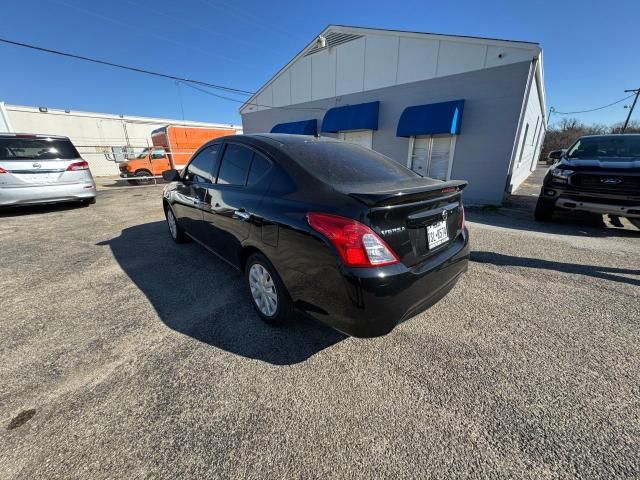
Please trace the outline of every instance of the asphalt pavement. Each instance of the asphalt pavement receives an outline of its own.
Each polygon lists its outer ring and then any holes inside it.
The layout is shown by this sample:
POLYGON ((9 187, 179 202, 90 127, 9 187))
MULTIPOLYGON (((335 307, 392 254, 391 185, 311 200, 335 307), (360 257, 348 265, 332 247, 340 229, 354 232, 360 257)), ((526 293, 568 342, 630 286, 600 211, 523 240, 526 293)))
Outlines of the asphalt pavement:
POLYGON ((640 232, 627 223, 620 229, 599 218, 566 215, 551 223, 536 223, 532 216, 540 171, 502 208, 470 208, 467 215, 473 250, 469 271, 447 297, 424 313, 404 323, 387 336, 368 340, 349 338, 303 318, 278 330, 262 324, 251 308, 239 274, 194 243, 174 245, 164 224, 159 186, 121 187, 101 184, 96 206, 43 207, 0 213, 0 478, 252 478, 640 478, 640 232))

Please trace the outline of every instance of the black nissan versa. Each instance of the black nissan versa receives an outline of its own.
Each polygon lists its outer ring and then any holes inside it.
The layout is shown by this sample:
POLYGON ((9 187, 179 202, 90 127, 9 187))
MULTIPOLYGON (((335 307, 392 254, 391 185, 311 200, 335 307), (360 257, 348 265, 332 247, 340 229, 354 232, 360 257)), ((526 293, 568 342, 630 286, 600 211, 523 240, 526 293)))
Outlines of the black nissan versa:
POLYGON ((192 238, 244 273, 248 290, 259 315, 268 323, 279 324, 294 310, 301 311, 347 334, 363 337, 383 335, 391 331, 398 323, 424 310, 444 296, 467 268, 469 255, 468 232, 465 228, 461 192, 466 185, 464 181, 440 181, 422 177, 385 156, 357 145, 326 138, 280 134, 255 134, 217 139, 202 146, 181 173, 173 170, 164 173, 165 180, 171 182, 164 190, 163 203, 170 232, 176 243, 192 238))

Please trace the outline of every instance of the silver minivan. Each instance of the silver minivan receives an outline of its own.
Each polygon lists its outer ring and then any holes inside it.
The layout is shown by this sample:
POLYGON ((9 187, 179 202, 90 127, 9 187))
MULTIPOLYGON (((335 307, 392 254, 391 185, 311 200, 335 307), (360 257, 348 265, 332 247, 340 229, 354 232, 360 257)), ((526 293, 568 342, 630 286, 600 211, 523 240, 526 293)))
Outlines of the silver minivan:
POLYGON ((0 207, 33 204, 65 202, 75 201, 87 204, 95 203, 96 187, 87 162, 83 160, 69 138, 60 136, 23 134, 0 133, 0 207))

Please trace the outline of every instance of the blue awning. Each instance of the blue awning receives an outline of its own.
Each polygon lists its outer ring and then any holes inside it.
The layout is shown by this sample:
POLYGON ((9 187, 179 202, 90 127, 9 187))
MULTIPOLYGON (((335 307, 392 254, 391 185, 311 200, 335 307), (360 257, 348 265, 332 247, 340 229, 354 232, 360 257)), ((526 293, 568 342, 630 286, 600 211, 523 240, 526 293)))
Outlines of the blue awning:
POLYGON ((378 130, 378 123, 379 101, 374 102, 352 105, 331 108, 326 113, 323 120, 321 131, 324 132, 335 133, 341 131, 369 129, 374 130, 378 130))
POLYGON ((407 107, 403 112, 398 123, 397 130, 397 136, 404 137, 419 135, 442 134, 459 134, 461 126, 462 116, 464 105, 464 100, 453 101, 407 107))
POLYGON ((281 123, 276 125, 271 129, 271 133, 283 133, 305 135, 317 135, 317 119, 310 119, 312 120, 307 120, 285 123, 281 123))

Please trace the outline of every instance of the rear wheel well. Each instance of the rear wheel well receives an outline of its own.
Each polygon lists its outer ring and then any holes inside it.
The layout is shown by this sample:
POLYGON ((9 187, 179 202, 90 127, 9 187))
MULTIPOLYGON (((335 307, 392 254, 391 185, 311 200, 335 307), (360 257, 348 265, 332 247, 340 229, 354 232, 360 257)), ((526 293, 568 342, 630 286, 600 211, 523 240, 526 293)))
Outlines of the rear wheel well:
POLYGON ((242 272, 245 272, 246 263, 250 256, 254 253, 258 253, 266 257, 264 253, 257 248, 252 246, 243 247, 243 248, 240 254, 240 267, 242 272))

